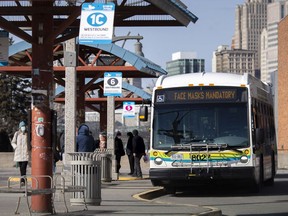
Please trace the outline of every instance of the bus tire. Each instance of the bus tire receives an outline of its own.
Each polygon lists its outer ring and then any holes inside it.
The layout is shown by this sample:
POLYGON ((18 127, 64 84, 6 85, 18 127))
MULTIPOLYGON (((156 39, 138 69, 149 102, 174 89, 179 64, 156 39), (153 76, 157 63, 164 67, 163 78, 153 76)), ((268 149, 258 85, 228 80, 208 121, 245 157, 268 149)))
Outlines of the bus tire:
POLYGON ((251 185, 251 189, 250 191, 255 193, 259 193, 261 190, 263 183, 263 159, 261 155, 260 162, 259 173, 258 180, 256 179, 254 179, 251 185))
POLYGON ((152 185, 155 186, 161 186, 159 181, 155 180, 151 180, 152 185))
POLYGON ((272 169, 271 173, 272 171, 271 175, 272 175, 270 179, 268 179, 265 183, 266 186, 273 186, 274 184, 274 178, 276 174, 275 165, 275 160, 274 151, 273 154, 271 158, 272 162, 271 163, 272 165, 272 169))
POLYGON ((265 186, 273 186, 274 184, 274 177, 273 177, 269 179, 265 182, 265 186))
POLYGON ((166 194, 175 195, 176 193, 176 188, 174 187, 169 186, 165 186, 164 189, 164 190, 166 194))

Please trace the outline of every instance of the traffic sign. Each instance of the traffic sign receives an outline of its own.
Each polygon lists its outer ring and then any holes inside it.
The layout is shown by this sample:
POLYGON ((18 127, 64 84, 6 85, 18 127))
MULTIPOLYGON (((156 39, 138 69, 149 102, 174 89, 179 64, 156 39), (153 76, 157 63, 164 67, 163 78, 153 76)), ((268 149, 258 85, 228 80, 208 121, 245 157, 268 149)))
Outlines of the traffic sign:
POLYGON ((104 75, 104 96, 122 96, 122 72, 105 72, 104 75))
POLYGON ((101 4, 103 3, 83 3, 82 6, 80 25, 79 32, 79 44, 106 44, 112 42, 114 18, 115 10, 115 4, 113 3, 101 4))
POLYGON ((123 117, 128 118, 136 117, 135 116, 135 102, 123 102, 123 117))

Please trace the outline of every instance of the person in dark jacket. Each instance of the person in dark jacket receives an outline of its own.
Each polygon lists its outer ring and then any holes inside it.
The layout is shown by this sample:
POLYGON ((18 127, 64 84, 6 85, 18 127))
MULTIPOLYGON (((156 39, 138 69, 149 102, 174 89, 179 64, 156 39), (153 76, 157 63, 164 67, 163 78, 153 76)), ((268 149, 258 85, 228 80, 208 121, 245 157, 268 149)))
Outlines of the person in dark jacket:
POLYGON ((133 141, 133 136, 132 132, 128 132, 127 134, 128 138, 126 148, 126 155, 127 153, 130 169, 130 173, 127 174, 132 175, 133 175, 134 171, 134 163, 133 148, 132 139, 133 141))
POLYGON ((93 152, 94 147, 95 149, 94 139, 92 135, 91 135, 89 131, 89 127, 85 124, 83 124, 79 126, 78 131, 78 135, 76 139, 76 152, 93 152))
POLYGON ((116 173, 119 173, 121 166, 121 157, 125 155, 125 153, 123 143, 121 137, 121 133, 119 130, 116 134, 115 141, 115 147, 114 151, 115 149, 116 163, 116 169, 117 167, 116 173))
POLYGON ((132 132, 134 136, 132 141, 133 147, 134 165, 134 170, 133 177, 142 178, 142 173, 141 166, 140 162, 143 155, 146 155, 145 150, 145 146, 144 141, 142 137, 138 135, 138 130, 134 129, 132 132))

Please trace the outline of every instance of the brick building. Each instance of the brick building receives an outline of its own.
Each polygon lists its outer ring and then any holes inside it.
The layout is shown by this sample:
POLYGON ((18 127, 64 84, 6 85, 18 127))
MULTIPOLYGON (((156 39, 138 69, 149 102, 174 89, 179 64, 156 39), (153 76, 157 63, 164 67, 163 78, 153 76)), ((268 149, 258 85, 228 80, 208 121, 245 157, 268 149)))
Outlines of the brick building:
POLYGON ((279 167, 283 167, 288 168, 288 141, 287 143, 288 137, 288 97, 287 99, 288 93, 288 42, 287 44, 288 38, 288 16, 287 16, 279 22, 278 33, 278 86, 277 84, 278 90, 278 143, 279 163, 280 161, 279 167))

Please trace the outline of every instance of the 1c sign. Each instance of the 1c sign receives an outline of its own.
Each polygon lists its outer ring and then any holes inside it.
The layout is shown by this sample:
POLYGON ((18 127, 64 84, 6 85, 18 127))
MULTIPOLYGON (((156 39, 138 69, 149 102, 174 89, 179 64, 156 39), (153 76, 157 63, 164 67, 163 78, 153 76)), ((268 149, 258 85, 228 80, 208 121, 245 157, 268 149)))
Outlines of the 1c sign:
POLYGON ((83 3, 82 6, 81 17, 79 31, 79 44, 107 44, 112 42, 114 18, 115 10, 115 3, 100 4, 102 3, 83 3))
POLYGON ((107 16, 105 14, 101 13, 94 13, 90 15, 89 14, 87 21, 87 23, 91 25, 92 26, 98 26, 96 27, 104 25, 107 21, 107 16))

